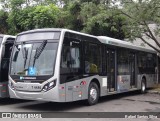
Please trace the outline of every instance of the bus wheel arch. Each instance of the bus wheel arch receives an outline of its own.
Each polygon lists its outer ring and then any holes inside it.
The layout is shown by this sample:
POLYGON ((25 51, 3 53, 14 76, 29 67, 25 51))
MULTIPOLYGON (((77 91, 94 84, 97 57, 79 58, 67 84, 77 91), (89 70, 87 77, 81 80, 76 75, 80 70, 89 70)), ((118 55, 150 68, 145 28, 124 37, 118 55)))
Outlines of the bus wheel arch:
POLYGON ((89 85, 88 90, 88 95, 87 104, 91 106, 91 105, 95 105, 97 102, 98 104, 98 102, 100 95, 100 84, 98 80, 96 79, 92 79, 89 85))
POLYGON ((89 83, 94 82, 97 84, 97 85, 99 89, 100 92, 100 84, 98 80, 99 79, 93 78, 95 79, 91 79, 93 80, 89 83))
POLYGON ((144 75, 141 80, 141 93, 144 93, 142 94, 146 93, 147 84, 146 79, 146 77, 144 75))

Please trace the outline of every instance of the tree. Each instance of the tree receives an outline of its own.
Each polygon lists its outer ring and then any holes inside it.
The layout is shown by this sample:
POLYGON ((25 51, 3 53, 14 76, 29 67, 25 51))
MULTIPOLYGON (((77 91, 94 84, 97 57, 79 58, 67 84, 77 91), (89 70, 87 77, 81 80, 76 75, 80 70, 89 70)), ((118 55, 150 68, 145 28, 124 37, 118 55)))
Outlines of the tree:
POLYGON ((8 13, 2 10, 0 10, 0 33, 3 34, 7 33, 8 29, 7 18, 8 20, 8 13))
POLYGON ((84 27, 82 31, 88 33, 95 35, 107 36, 120 39, 124 39, 125 37, 124 31, 122 27, 125 22, 126 22, 125 17, 120 15, 117 11, 116 9, 112 9, 104 4, 99 4, 97 5, 91 2, 86 3, 82 4, 81 17, 83 21, 84 25, 84 27))
POLYGON ((127 31, 131 32, 127 36, 132 40, 136 38, 139 38, 144 42, 154 49, 158 52, 160 53, 160 41, 158 40, 158 36, 160 36, 160 1, 158 0, 139 0, 133 1, 135 0, 123 0, 122 4, 123 6, 123 8, 121 9, 119 9, 120 14, 122 14, 128 18, 127 29, 128 27, 127 31), (158 48, 154 47, 150 42, 145 39, 145 37, 147 37, 151 39, 157 44, 158 48), (157 27, 156 27, 153 32, 148 25, 152 23, 156 24, 157 27))
POLYGON ((73 2, 71 4, 71 1, 68 7, 68 10, 70 14, 69 13, 69 17, 70 19, 68 25, 70 25, 66 27, 68 28, 76 31, 81 31, 83 28, 83 23, 80 17, 81 7, 81 6, 80 2, 77 1, 73 2))
MULTIPOLYGON (((103 3, 94 2, 95 0, 92 2, 90 2, 86 0, 79 0, 75 1, 64 1, 65 4, 62 10, 62 15, 59 19, 60 27, 66 28, 70 29, 87 33, 94 35, 102 36, 102 35, 116 38, 120 39, 124 39, 125 35, 122 27, 125 22, 125 17, 123 16, 116 15, 117 11, 116 8, 114 11, 107 6, 103 3)), ((89 0, 91 1, 93 0, 89 0)))
POLYGON ((22 9, 21 8, 17 8, 13 10, 12 11, 9 16, 8 21, 9 27, 10 25, 10 29, 9 33, 11 34, 15 34, 24 31, 37 28, 44 28, 48 27, 49 28, 54 27, 58 27, 57 20, 59 14, 60 16, 60 11, 58 7, 53 4, 48 4, 50 5, 45 6, 47 5, 30 6, 27 7, 22 9))
POLYGON ((111 7, 113 0, 59 0, 0 0, 4 3, 3 4, 7 9, 4 10, 8 12, 8 17, 7 22, 9 27, 8 32, 10 34, 16 34, 20 32, 28 30, 37 28, 54 27, 66 28, 91 34, 96 35, 102 35, 116 38, 120 39, 124 39, 125 36, 123 28, 123 24, 125 23, 125 17, 117 14, 117 10, 116 9, 112 10, 111 7))
POLYGON ((21 15, 22 11, 21 11, 23 7, 23 5, 25 1, 23 0, 12 0, 8 2, 8 6, 10 6, 9 15, 8 20, 7 20, 9 28, 10 28, 8 32, 10 34, 16 34, 22 31, 23 30, 20 25, 19 23, 19 19, 21 15))

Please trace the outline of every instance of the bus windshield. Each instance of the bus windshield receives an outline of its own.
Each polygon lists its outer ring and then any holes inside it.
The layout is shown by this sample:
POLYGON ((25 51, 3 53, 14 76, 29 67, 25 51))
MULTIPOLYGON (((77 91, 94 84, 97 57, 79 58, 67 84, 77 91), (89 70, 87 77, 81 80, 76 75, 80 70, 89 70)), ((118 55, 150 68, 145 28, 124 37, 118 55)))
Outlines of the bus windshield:
POLYGON ((44 41, 33 43, 28 43, 16 44, 14 47, 12 59, 11 66, 11 75, 28 76, 38 76, 49 75, 53 75, 54 73, 54 66, 55 62, 56 54, 58 43, 56 42, 49 42, 46 40, 42 40, 44 41))

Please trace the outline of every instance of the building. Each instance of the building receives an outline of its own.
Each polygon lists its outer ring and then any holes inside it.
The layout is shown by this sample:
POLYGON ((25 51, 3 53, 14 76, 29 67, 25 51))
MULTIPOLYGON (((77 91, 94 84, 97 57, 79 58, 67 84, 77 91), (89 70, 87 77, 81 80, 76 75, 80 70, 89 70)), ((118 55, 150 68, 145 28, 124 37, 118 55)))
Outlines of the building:
MULTIPOLYGON (((142 46, 147 48, 154 49, 152 48, 141 40, 140 38, 136 38, 133 42, 133 44, 140 46, 142 46)), ((150 38, 144 35, 144 39, 152 45, 158 49, 160 49, 154 41, 155 40, 153 40, 150 38)), ((158 26, 155 24, 149 24, 149 27, 150 29, 153 33, 154 35, 154 32, 157 28, 158 26)), ((160 36, 156 36, 157 40, 159 40, 159 44, 160 42, 160 36)))

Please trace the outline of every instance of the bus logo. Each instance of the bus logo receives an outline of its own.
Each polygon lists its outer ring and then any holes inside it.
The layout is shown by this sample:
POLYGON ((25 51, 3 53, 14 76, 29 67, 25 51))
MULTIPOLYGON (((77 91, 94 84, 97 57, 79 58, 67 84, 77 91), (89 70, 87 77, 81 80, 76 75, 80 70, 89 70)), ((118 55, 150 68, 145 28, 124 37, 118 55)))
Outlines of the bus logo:
POLYGON ((120 82, 125 83, 129 81, 127 78, 128 77, 122 76, 120 78, 120 82))

